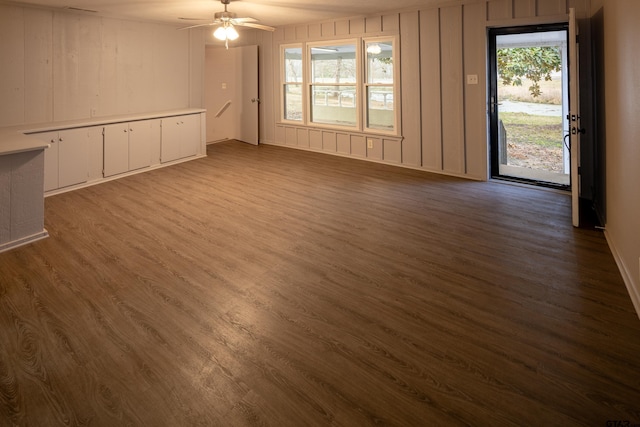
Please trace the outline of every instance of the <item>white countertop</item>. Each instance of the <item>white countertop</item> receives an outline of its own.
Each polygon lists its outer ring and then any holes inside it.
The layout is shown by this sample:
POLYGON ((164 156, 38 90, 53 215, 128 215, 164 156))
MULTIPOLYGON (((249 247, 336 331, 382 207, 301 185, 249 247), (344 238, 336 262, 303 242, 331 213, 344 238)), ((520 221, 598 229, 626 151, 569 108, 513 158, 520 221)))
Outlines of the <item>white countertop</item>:
POLYGON ((193 109, 184 109, 163 111, 150 113, 144 113, 103 117, 97 117, 86 119, 71 121, 49 123, 29 124, 7 127, 0 127, 0 155, 4 155, 47 148, 50 145, 37 138, 31 137, 27 134, 51 131, 94 126, 133 121, 201 113, 207 111, 204 109, 191 108, 193 109))

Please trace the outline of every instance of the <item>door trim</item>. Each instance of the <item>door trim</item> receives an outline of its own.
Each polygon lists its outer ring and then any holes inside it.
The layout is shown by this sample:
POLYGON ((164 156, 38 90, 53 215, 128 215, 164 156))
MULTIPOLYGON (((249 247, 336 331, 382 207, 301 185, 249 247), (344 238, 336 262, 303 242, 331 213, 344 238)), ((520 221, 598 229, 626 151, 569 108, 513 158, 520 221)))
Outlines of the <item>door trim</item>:
MULTIPOLYGON (((496 57, 497 49, 497 36, 504 35, 512 35, 524 33, 549 32, 552 31, 565 31, 567 35, 567 41, 569 38, 569 26, 568 22, 546 24, 502 27, 492 27, 488 28, 488 74, 487 78, 488 84, 489 141, 489 177, 493 179, 516 182, 524 184, 544 187, 567 191, 571 191, 572 183, 568 186, 549 182, 517 177, 504 176, 499 174, 500 159, 498 147, 498 115, 496 110, 498 105, 497 97, 498 93, 497 62, 496 57)), ((565 119, 563 116, 563 124, 565 119)))

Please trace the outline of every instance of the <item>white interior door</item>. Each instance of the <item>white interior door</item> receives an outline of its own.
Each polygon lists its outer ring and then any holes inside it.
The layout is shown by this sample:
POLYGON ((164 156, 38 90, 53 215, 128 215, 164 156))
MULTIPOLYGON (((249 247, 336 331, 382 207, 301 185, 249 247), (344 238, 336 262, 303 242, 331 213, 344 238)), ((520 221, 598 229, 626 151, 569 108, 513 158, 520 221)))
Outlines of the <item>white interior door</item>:
POLYGON ((241 81, 238 86, 238 102, 240 107, 239 118, 239 126, 237 139, 250 144, 257 145, 259 141, 258 120, 259 111, 258 74, 258 45, 238 47, 239 52, 236 70, 236 75, 241 76, 241 81))
POLYGON ((571 8, 569 16, 569 92, 569 122, 571 169, 572 220, 574 227, 579 227, 580 215, 579 207, 580 185, 580 176, 579 172, 580 162, 580 138, 581 132, 579 104, 579 55, 578 30, 575 15, 575 9, 571 8))

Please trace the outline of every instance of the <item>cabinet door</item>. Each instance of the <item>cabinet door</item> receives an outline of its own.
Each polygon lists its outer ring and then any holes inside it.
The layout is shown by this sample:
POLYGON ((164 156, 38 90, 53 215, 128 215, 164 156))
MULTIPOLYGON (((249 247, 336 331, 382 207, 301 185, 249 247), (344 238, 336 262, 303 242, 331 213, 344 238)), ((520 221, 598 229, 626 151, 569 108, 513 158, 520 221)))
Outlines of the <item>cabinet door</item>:
POLYGON ((181 158, 180 139, 180 133, 183 126, 181 126, 183 122, 181 116, 176 117, 171 117, 162 119, 161 144, 161 162, 163 163, 181 158))
POLYGON ((88 128, 80 128, 78 129, 72 129, 59 132, 58 152, 59 182, 59 187, 64 187, 85 182, 88 180, 88 151, 87 147, 88 133, 88 128))
POLYGON ((39 139, 50 144, 50 147, 44 150, 44 191, 50 191, 59 188, 58 171, 59 173, 58 160, 59 156, 58 151, 58 132, 55 131, 51 132, 47 132, 29 135, 39 139))
POLYGON ((127 123, 109 125, 104 127, 104 177, 111 176, 129 171, 129 124, 127 123))
POLYGON ((191 115, 182 116, 181 123, 181 135, 182 139, 181 152, 181 157, 195 156, 199 151, 201 130, 200 123, 200 114, 193 114, 191 115))
POLYGON ((154 140, 159 139, 159 120, 143 120, 141 121, 133 122, 129 124, 129 170, 133 170, 151 166, 152 161, 152 149, 154 140))

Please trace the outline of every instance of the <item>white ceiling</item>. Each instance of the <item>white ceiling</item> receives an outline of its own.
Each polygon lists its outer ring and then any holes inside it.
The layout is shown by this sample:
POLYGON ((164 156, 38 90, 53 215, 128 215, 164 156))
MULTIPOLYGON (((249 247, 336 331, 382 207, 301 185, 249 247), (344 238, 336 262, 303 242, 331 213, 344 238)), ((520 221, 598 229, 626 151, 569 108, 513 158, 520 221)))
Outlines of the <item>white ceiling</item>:
MULTIPOLYGON (((314 22, 337 18, 376 14, 382 12, 410 9, 421 5, 441 3, 441 0, 278 0, 232 0, 227 9, 241 17, 252 17, 258 19, 261 24, 276 26, 314 22)), ((185 26, 203 23, 213 19, 213 13, 225 10, 219 0, 52 0, 22 0, 6 1, 0 0, 0 3, 21 3, 57 9, 68 8, 91 10, 103 16, 174 23, 185 26), (199 19, 203 21, 195 21, 191 19, 199 19)))

